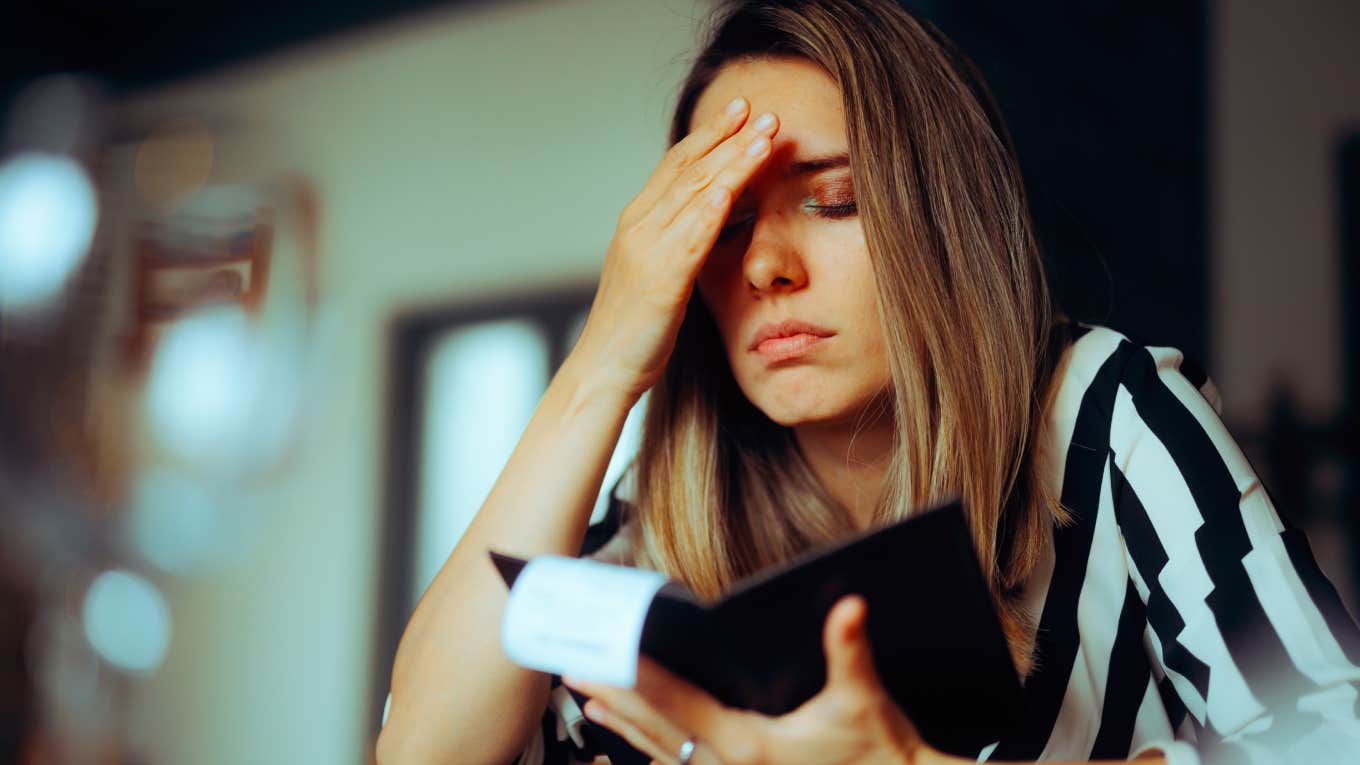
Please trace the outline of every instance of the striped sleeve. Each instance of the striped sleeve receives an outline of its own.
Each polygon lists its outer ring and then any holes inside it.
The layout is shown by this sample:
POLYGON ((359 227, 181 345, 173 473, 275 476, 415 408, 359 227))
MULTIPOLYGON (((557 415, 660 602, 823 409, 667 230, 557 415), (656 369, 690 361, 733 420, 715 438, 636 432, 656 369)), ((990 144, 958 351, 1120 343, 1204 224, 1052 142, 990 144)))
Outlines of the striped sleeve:
POLYGON ((1149 651, 1169 717, 1188 719, 1186 740, 1151 743, 1142 750, 1162 750, 1173 763, 1360 763, 1360 724, 1356 714, 1360 688, 1360 632, 1316 563, 1303 533, 1282 523, 1264 487, 1219 418, 1217 395, 1210 382, 1174 349, 1132 347, 1111 409, 1110 460, 1118 488, 1113 498, 1131 575, 1146 606, 1149 651))
POLYGON ((560 677, 553 674, 549 701, 538 728, 531 737, 513 765, 564 765, 593 762, 599 752, 577 700, 561 682, 560 677))

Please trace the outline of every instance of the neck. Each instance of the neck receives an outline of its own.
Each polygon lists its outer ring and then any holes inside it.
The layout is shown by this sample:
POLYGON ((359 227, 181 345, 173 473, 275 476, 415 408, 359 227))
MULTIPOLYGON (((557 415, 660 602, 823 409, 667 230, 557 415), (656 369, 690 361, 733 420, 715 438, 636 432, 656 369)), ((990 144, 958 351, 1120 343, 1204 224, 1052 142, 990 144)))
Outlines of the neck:
POLYGON ((857 529, 866 529, 871 522, 889 464, 895 440, 894 422, 890 412, 886 411, 875 419, 855 418, 847 422, 806 424, 793 427, 796 440, 814 475, 831 496, 847 510, 857 529))

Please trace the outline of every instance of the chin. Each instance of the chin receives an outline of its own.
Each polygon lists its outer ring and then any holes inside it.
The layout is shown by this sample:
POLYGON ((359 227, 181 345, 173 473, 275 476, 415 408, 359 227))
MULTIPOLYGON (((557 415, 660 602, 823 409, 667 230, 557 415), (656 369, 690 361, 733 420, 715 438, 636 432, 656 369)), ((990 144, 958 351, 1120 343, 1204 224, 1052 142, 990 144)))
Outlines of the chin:
POLYGON ((739 380, 739 385, 748 400, 772 421, 784 427, 792 427, 819 424, 854 423, 877 398, 883 395, 883 386, 855 384, 828 385, 835 380, 820 380, 813 384, 808 380, 765 380, 739 380))
POLYGON ((769 418, 778 425, 789 428, 818 424, 822 424, 839 421, 840 417, 820 415, 815 413, 772 411, 762 409, 769 418))
POLYGON ((773 422, 785 427, 793 427, 814 424, 828 424, 851 420, 862 410, 864 402, 845 400, 828 400, 822 397, 806 400, 800 400, 796 397, 748 396, 748 399, 773 422))

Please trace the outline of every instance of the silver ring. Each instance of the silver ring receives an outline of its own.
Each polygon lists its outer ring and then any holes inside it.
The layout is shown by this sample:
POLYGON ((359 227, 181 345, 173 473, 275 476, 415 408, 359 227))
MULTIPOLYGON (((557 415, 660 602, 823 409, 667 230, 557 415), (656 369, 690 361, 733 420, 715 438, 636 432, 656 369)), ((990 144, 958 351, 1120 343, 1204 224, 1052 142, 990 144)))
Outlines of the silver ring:
POLYGON ((679 765, 689 765, 691 759, 694 753, 696 746, 695 740, 691 737, 686 739, 680 746, 679 751, 679 765))

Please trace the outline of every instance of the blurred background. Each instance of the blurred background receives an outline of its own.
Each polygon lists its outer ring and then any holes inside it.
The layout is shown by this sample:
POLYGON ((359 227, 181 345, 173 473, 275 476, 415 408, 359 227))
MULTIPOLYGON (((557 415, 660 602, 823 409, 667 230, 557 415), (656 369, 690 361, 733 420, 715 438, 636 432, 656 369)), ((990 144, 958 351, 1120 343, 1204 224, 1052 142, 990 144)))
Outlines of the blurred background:
MULTIPOLYGON (((662 153, 669 110, 708 0, 350 0, 334 3, 21 0, 0 10, 0 763, 362 763, 370 760, 398 635, 418 596, 485 495, 583 318, 614 223, 662 153)), ((1227 419, 1289 520, 1307 529, 1318 557, 1354 614, 1360 599, 1357 517, 1360 365, 1360 48, 1360 5, 1343 0, 1089 3, 908 0, 972 56, 997 95, 1018 148, 1053 278, 1069 314, 1188 352, 1217 380, 1227 419)), ((608 482, 621 471, 637 440, 636 417, 625 430, 608 482)))

